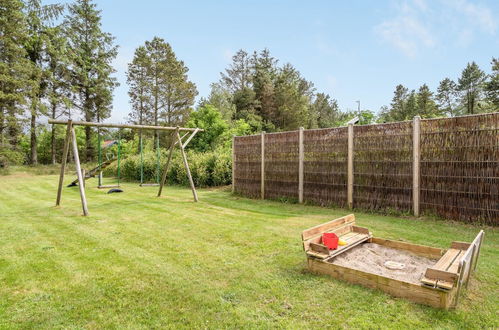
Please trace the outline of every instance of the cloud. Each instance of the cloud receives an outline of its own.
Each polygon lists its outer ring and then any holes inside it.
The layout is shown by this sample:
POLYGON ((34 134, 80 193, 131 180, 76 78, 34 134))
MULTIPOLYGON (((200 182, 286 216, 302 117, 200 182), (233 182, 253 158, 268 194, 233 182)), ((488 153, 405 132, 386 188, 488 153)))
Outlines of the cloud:
POLYGON ((413 0, 412 2, 404 1, 396 3, 396 15, 375 26, 374 31, 385 42, 393 46, 409 57, 415 57, 422 48, 431 48, 435 46, 436 41, 424 20, 424 16, 428 14, 429 10, 425 0, 413 0))
POLYGON ((465 47, 471 44, 475 33, 479 31, 494 35, 497 29, 497 21, 491 10, 487 6, 472 3, 467 0, 443 0, 430 2, 430 6, 425 0, 400 0, 395 2, 394 14, 374 27, 374 32, 381 40, 397 49, 407 56, 413 58, 423 51, 431 49, 446 43, 451 42, 461 47, 465 47))
POLYGON ((469 24, 476 25, 482 30, 490 34, 495 34, 497 27, 497 22, 491 10, 488 8, 482 5, 472 3, 465 0, 456 0, 452 1, 445 1, 446 4, 457 12, 463 15, 467 18, 469 24))
POLYGON ((389 20, 382 23, 375 28, 376 33, 380 35, 382 39, 397 48, 409 57, 415 57, 421 48, 424 47, 430 48, 434 46, 436 42, 431 33, 417 18, 406 15, 389 20))

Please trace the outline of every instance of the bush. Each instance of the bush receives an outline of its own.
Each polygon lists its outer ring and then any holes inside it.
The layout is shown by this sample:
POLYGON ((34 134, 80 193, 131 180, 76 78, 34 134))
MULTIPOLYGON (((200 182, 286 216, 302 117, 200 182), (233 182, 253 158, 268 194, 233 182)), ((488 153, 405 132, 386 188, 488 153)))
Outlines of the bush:
MULTIPOLYGON (((187 151, 187 157, 194 184, 198 187, 203 187, 227 185, 231 183, 232 168, 231 151, 227 149, 216 149, 218 150, 201 153, 191 151, 187 151)), ((190 185, 188 180, 180 151, 175 150, 167 175, 167 180, 168 184, 190 185)), ((140 181, 140 155, 131 155, 121 160, 121 178, 133 181, 140 181)), ((156 182, 156 153, 152 151, 144 152, 143 162, 144 170, 144 182, 156 182)), ((117 176, 117 163, 115 162, 104 170, 104 175, 109 176, 117 176)), ((168 153, 163 151, 160 157, 160 170, 159 177, 161 178, 162 172, 166 164, 168 153)))

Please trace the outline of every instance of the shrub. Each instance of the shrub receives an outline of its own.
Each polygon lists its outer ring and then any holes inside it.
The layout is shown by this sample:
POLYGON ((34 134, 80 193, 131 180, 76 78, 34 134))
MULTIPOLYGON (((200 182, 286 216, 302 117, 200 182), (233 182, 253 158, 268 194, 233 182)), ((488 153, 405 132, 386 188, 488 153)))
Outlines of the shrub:
MULTIPOLYGON (((194 184, 198 187, 204 187, 226 185, 231 183, 232 166, 231 162, 231 151, 227 149, 216 149, 218 150, 201 153, 190 151, 186 152, 190 170, 193 178, 194 184)), ((180 151, 176 150, 173 155, 167 175, 167 183, 171 184, 190 185, 188 180, 180 151)), ((140 181, 140 155, 131 155, 121 160, 121 178, 133 181, 140 181)), ((144 182, 156 182, 156 153, 152 151, 144 152, 143 160, 144 172, 144 182)), ((109 176, 115 176, 117 173, 117 163, 116 162, 104 170, 104 175, 109 176)), ((163 151, 160 157, 160 179, 167 160, 168 153, 163 151)))

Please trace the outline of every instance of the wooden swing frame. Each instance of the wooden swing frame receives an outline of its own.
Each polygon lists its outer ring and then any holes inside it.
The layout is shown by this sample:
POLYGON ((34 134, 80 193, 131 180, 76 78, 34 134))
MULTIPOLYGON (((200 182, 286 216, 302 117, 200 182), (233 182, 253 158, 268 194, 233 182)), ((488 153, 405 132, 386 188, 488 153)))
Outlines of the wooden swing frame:
POLYGON ((162 175, 157 197, 161 196, 163 188, 166 182, 167 174, 173 154, 173 150, 178 144, 183 160, 184 166, 186 170, 193 196, 194 202, 198 202, 198 198, 196 190, 189 167, 188 161, 186 156, 185 149, 188 144, 197 133, 203 131, 203 129, 195 128, 170 127, 141 125, 100 123, 66 120, 68 121, 49 119, 48 124, 54 124, 65 125, 67 127, 58 186, 56 202, 56 206, 60 206, 62 194, 62 189, 66 165, 69 152, 70 144, 72 144, 74 161, 75 162, 79 189, 83 213, 84 217, 89 215, 87 201, 85 193, 85 184, 78 152, 78 148, 74 126, 89 126, 96 127, 119 128, 172 131, 173 135, 172 142, 169 151, 168 159, 162 175), (188 132, 181 137, 179 131, 188 132), (184 141, 182 141, 184 137, 188 138, 184 141))

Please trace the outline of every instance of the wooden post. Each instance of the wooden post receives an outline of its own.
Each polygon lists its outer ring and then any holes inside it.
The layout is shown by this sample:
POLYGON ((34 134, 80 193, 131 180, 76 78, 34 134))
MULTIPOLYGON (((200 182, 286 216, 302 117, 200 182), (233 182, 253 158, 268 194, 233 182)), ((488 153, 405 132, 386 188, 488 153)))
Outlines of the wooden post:
POLYGON ((187 159, 178 129, 177 128, 176 134, 179 144, 183 160, 183 161, 187 174, 190 184, 193 195, 194 201, 198 203, 198 198, 194 183, 192 178, 187 159))
POLYGON ((304 139, 303 134, 304 128, 300 126, 299 133, 299 166, 298 173, 299 171, 298 184, 298 197, 299 203, 303 203, 303 198, 304 176, 304 139))
POLYGON ((233 135, 232 140, 232 188, 232 193, 236 192, 235 191, 235 135, 233 135))
POLYGON ((82 173, 83 181, 84 188, 86 184, 85 176, 86 178, 86 171, 83 167, 82 169, 82 173))
POLYGON ((168 169, 172 158, 174 148, 178 141, 176 141, 175 136, 176 133, 174 132, 171 137, 172 137, 172 141, 171 143, 169 155, 166 163, 165 167, 160 184, 157 197, 160 197, 162 193, 163 187, 166 181, 168 169))
POLYGON ((419 217, 420 215, 420 116, 415 116, 413 120, 413 208, 414 216, 419 217))
POLYGON ((71 137, 72 121, 68 120, 66 135, 61 163, 61 168, 58 187, 56 202, 56 206, 59 206, 60 204, 61 199, 63 182, 64 178, 65 170, 67 159, 68 158, 69 146, 71 142, 71 137))
POLYGON ((262 131, 261 134, 261 199, 264 199, 265 197, 265 132, 262 131))
POLYGON ((72 138, 73 154, 76 167, 76 170, 78 178, 78 185, 80 193, 81 201, 82 203, 83 215, 86 216, 88 215, 88 211, 86 198, 85 194, 84 179, 82 176, 82 171, 80 162, 79 158, 77 142, 76 135, 74 127, 71 128, 72 138))
POLYGON ((353 172, 353 139, 354 137, 353 124, 349 124, 348 127, 348 149, 347 172, 347 200, 348 208, 351 209, 353 208, 353 177, 354 179, 353 172))

